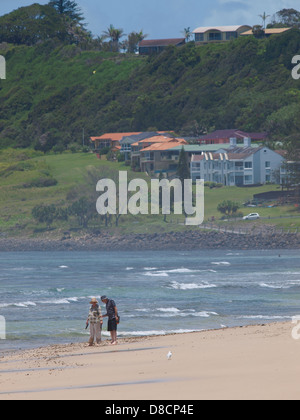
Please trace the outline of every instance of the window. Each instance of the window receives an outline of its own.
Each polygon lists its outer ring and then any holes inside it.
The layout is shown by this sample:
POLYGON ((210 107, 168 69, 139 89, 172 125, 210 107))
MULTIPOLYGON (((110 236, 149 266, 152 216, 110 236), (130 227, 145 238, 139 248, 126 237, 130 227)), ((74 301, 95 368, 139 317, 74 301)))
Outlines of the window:
POLYGON ((232 39, 236 39, 237 37, 237 32, 226 32, 226 40, 228 40, 228 41, 232 39))
POLYGON ((221 41, 222 39, 222 33, 220 32, 212 32, 210 33, 209 34, 209 41, 221 41))
POLYGON ((252 162, 245 162, 245 169, 252 169, 253 167, 253 166, 252 162))
POLYGON ((197 34, 196 32, 195 37, 195 41, 198 42, 204 42, 204 35, 203 33, 197 34))
POLYGON ((235 169, 238 170, 243 170, 244 165, 243 162, 236 162, 235 165, 235 169))
POLYGON ((270 169, 271 167, 271 162, 270 161, 266 161, 265 163, 265 167, 266 169, 270 169))
POLYGON ((252 184, 253 180, 253 179, 252 175, 246 175, 245 178, 245 184, 252 184))

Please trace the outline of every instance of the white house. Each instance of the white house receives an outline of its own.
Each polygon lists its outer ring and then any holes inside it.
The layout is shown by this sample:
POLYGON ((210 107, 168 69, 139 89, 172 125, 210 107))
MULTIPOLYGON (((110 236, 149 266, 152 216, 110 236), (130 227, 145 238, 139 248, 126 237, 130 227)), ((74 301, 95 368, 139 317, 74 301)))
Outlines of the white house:
POLYGON ((206 181, 214 182, 229 186, 246 186, 259 184, 263 184, 276 181, 276 174, 282 176, 281 168, 285 160, 282 155, 264 146, 258 147, 251 147, 251 139, 245 138, 243 147, 237 147, 235 139, 231 139, 231 147, 227 150, 221 149, 214 153, 204 153, 201 155, 193 155, 191 163, 191 176, 192 180, 203 179, 206 181))

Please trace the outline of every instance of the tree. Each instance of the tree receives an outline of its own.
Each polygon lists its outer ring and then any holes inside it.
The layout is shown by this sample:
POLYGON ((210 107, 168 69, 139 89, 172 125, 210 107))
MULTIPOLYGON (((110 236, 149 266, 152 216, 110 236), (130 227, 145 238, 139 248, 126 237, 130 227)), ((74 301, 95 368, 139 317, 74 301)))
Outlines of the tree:
POLYGON ((43 6, 38 4, 34 4, 27 7, 22 7, 4 16, 0 17, 0 43, 5 42, 20 45, 27 45, 29 46, 52 39, 64 40, 67 35, 67 30, 62 18, 53 8, 48 5, 43 6))
POLYGON ((77 23, 81 23, 84 19, 80 9, 78 5, 75 1, 71 0, 53 0, 49 2, 49 5, 56 9, 60 15, 64 15, 63 16, 68 18, 72 21, 77 23))
POLYGON ((255 25, 252 30, 253 34, 256 38, 263 38, 265 36, 265 32, 262 26, 260 25, 255 25))
POLYGON ((270 18, 270 15, 266 15, 265 11, 262 15, 259 15, 260 18, 261 16, 263 23, 263 29, 266 29, 266 21, 269 16, 270 18))
POLYGON ((182 32, 182 33, 184 36, 187 42, 189 42, 192 35, 191 28, 189 27, 185 28, 184 29, 182 32))
POLYGON ((127 46, 127 51, 130 53, 136 53, 138 50, 138 44, 147 37, 147 35, 143 33, 142 29, 140 32, 132 32, 128 35, 127 46))
POLYGON ((229 200, 226 200, 221 203, 218 206, 217 210, 221 213, 228 216, 232 216, 236 214, 240 207, 238 203, 233 202, 229 200))
POLYGON ((80 226, 87 229, 89 221, 96 215, 95 207, 95 203, 91 201, 85 197, 82 197, 76 201, 70 206, 69 210, 69 214, 72 215, 77 216, 79 225, 80 226))
POLYGON ((290 9, 283 9, 276 13, 274 17, 273 18, 272 23, 267 27, 300 27, 300 12, 292 8, 290 9))
POLYGON ((32 212, 32 216, 40 223, 46 223, 46 224, 48 228, 49 229, 55 220, 68 220, 68 213, 67 209, 58 208, 57 209, 55 205, 48 205, 50 206, 42 205, 38 205, 33 208, 32 212))
POLYGON ((111 49, 112 51, 119 52, 119 45, 120 39, 124 36, 125 36, 123 29, 118 29, 116 28, 111 24, 106 31, 103 32, 104 37, 106 38, 110 38, 111 42, 111 49))
POLYGON ((185 151, 184 147, 182 147, 179 158, 177 173, 178 178, 180 179, 183 185, 184 185, 184 180, 190 179, 190 172, 188 160, 185 151))
POLYGON ((183 211, 186 216, 187 216, 186 212, 185 211, 184 201, 185 193, 185 180, 187 180, 191 178, 189 166, 189 164, 186 153, 184 147, 182 147, 179 157, 178 167, 177 171, 177 175, 180 180, 182 184, 183 198, 182 202, 183 204, 183 211))
MULTIPOLYGON (((299 201, 300 185, 300 137, 298 133, 291 135, 287 145, 288 158, 286 164, 285 162, 284 168, 286 171, 286 187, 296 187, 296 195, 299 201)), ((300 122, 299 125, 300 127, 300 122)))

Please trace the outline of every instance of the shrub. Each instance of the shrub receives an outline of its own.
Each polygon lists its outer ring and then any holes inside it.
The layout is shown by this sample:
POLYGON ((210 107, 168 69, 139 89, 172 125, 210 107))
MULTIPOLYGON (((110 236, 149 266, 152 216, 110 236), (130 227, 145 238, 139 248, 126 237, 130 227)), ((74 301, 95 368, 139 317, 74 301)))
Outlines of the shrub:
POLYGON ((45 188, 57 185, 58 183, 58 182, 55 178, 49 177, 41 177, 33 180, 29 183, 27 183, 23 184, 23 187, 26 188, 45 188))
POLYGON ((221 203, 218 206, 217 210, 221 213, 225 215, 230 217, 231 216, 236 215, 238 210, 239 210, 240 206, 238 203, 233 202, 229 200, 226 200, 221 203))

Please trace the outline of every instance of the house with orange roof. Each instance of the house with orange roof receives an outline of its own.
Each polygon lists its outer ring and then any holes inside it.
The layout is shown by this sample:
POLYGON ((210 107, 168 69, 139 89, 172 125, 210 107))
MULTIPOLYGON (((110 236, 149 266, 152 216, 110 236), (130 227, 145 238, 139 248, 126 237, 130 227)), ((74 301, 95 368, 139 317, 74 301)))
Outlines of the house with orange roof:
POLYGON ((125 137, 133 135, 141 134, 141 132, 129 132, 127 133, 106 133, 101 136, 95 137, 90 137, 90 141, 95 151, 101 151, 101 149, 106 148, 111 148, 114 150, 120 150, 121 148, 120 141, 125 137))
POLYGON ((154 131, 152 132, 143 132, 141 133, 124 136, 120 142, 121 148, 121 153, 125 155, 125 159, 126 161, 131 159, 132 146, 137 145, 138 147, 139 142, 141 142, 147 139, 149 139, 160 136, 170 137, 173 135, 168 132, 164 131, 154 131))
POLYGON ((159 175, 162 171, 168 178, 176 173, 178 165, 180 151, 177 147, 187 145, 187 143, 184 139, 160 136, 154 136, 156 137, 139 142, 136 146, 138 150, 132 153, 132 167, 138 167, 142 172, 146 172, 149 174, 154 174, 159 175))

